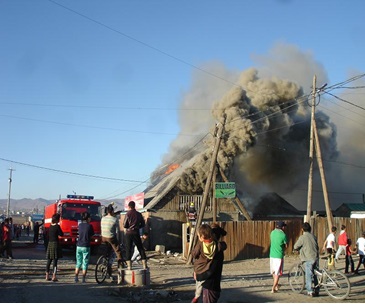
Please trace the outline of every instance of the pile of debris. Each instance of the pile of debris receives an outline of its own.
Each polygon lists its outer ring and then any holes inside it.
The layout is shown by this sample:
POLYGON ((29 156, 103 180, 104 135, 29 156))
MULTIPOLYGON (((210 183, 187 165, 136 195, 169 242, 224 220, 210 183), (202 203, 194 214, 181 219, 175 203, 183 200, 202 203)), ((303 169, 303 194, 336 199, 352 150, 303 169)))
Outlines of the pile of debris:
POLYGON ((148 263, 164 265, 186 264, 186 260, 181 253, 176 253, 172 252, 169 250, 165 252, 164 250, 161 250, 161 246, 157 245, 155 249, 155 251, 148 251, 146 252, 148 260, 148 263))

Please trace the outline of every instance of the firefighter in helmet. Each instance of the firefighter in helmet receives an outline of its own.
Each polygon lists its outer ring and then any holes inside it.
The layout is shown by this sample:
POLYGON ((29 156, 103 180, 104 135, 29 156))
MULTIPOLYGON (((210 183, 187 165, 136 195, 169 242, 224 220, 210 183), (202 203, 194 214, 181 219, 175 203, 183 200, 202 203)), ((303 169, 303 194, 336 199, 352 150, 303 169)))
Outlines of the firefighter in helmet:
POLYGON ((197 217, 197 212, 195 207, 195 203, 194 202, 190 202, 188 210, 188 221, 191 222, 195 222, 197 217))

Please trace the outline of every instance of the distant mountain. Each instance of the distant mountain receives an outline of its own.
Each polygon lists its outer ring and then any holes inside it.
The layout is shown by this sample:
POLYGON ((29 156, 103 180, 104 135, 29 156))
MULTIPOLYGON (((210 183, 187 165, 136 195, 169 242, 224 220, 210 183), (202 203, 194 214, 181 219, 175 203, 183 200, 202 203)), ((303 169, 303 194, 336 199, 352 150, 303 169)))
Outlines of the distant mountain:
MULTIPOLYGON (((28 212, 43 213, 44 207, 49 204, 57 200, 47 200, 42 198, 32 199, 28 198, 24 198, 19 200, 13 199, 10 200, 10 206, 9 208, 11 212, 28 212)), ((0 213, 4 212, 5 213, 6 212, 8 200, 6 199, 0 199, 0 213)))
MULTIPOLYGON (((11 199, 9 208, 11 213, 23 212, 30 213, 44 213, 44 207, 48 205, 57 201, 57 199, 49 200, 41 198, 33 199, 28 198, 18 199, 11 199)), ((104 205, 108 205, 113 201, 117 207, 116 210, 124 210, 124 199, 116 199, 114 200, 99 200, 104 205)), ((0 214, 6 214, 8 199, 0 199, 0 214)))

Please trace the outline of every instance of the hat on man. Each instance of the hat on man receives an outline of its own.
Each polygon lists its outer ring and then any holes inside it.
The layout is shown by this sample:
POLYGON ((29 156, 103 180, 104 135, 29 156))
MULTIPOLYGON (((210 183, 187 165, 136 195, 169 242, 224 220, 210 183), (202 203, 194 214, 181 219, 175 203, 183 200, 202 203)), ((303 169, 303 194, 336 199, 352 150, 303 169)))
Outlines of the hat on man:
POLYGON ((282 221, 280 221, 278 222, 277 223, 276 227, 281 229, 282 228, 288 225, 284 224, 286 223, 282 221))

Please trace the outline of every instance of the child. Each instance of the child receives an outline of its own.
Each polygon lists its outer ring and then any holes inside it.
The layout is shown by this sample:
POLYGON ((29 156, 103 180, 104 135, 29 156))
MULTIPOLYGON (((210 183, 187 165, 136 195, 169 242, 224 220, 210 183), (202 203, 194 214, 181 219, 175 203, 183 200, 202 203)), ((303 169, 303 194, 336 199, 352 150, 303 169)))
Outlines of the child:
POLYGON ((359 275, 359 273, 358 271, 362 263, 363 264, 365 269, 365 232, 363 232, 362 237, 358 238, 357 243, 356 241, 357 252, 359 255, 359 261, 356 269, 354 273, 358 275, 359 275))
POLYGON ((192 301, 192 303, 196 303, 201 295, 203 287, 202 285, 204 281, 200 281, 196 280, 196 274, 201 273, 208 270, 213 257, 215 248, 215 244, 212 238, 212 230, 210 226, 206 224, 204 224, 199 227, 197 232, 198 236, 199 242, 195 247, 192 254, 194 261, 194 278, 196 281, 196 287, 195 296, 192 301), (206 248, 206 254, 204 249, 204 248, 206 248), (213 255, 211 254, 213 250, 213 255))
POLYGON ((205 291, 203 297, 208 297, 212 300, 218 300, 220 293, 220 280, 223 264, 224 257, 223 252, 227 247, 226 242, 218 242, 221 237, 226 235, 226 231, 217 224, 213 224, 211 228, 208 224, 204 224, 199 227, 198 234, 200 243, 195 246, 193 253, 193 258, 195 258, 194 265, 194 279, 196 279, 196 287, 195 296, 192 301, 192 303, 196 303, 201 295, 204 287, 205 291), (200 280, 196 278, 200 276, 200 280), (206 284, 207 288, 205 288, 206 284))
POLYGON ((352 258, 352 255, 353 251, 351 246, 352 244, 352 242, 350 238, 347 239, 346 254, 345 269, 345 273, 348 273, 349 266, 351 265, 351 272, 354 273, 354 262, 352 258))

